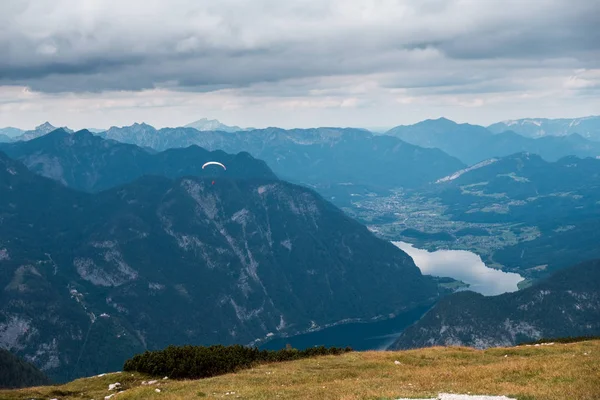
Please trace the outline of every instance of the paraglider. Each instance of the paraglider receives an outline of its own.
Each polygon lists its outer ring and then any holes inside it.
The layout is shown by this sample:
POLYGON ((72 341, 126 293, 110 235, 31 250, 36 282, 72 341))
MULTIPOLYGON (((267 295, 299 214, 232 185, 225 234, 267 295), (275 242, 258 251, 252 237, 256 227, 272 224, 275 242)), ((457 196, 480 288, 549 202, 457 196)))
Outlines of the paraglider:
MULTIPOLYGON (((206 162, 202 167, 203 171, 207 166, 212 165, 214 165, 222 167, 225 171, 227 170, 224 164, 221 163, 216 161, 208 161, 210 162, 206 162)), ((215 180, 212 180, 211 185, 215 185, 215 180)))
POLYGON ((225 165, 219 162, 215 161, 208 161, 210 162, 206 162, 202 167, 202 169, 206 169, 204 168, 210 165, 216 165, 221 166, 225 171, 226 169, 225 165))

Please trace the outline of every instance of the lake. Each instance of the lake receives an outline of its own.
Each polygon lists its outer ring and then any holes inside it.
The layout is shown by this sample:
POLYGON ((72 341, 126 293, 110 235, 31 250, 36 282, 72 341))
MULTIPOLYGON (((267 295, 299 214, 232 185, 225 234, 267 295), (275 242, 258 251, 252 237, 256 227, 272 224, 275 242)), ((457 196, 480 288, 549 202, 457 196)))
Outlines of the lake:
POLYGON ((500 270, 487 267, 479 255, 471 252, 462 250, 441 250, 430 252, 426 250, 415 248, 412 244, 404 242, 391 242, 411 256, 423 274, 441 277, 449 277, 469 284, 469 290, 488 296, 517 291, 517 284, 525 279, 518 274, 505 272, 500 270))
POLYGON ((349 346, 356 350, 382 350, 387 348, 402 331, 410 325, 418 320, 429 310, 430 306, 426 307, 420 307, 399 315, 394 318, 382 321, 365 323, 352 323, 335 326, 318 331, 285 338, 277 338, 258 346, 262 349, 278 350, 286 347, 288 342, 292 347, 300 350, 315 346, 338 347, 344 347, 349 346))

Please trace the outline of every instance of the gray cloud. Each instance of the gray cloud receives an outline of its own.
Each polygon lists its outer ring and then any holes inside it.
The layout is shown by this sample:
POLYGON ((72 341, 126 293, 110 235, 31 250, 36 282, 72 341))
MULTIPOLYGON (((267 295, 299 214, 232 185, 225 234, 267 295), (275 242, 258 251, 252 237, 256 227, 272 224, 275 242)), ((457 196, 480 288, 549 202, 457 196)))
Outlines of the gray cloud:
POLYGON ((157 1, 130 0, 126 2, 110 0, 81 2, 77 0, 4 0, 0 5, 0 49, 9 56, 0 59, 0 85, 21 85, 45 92, 95 92, 109 90, 139 90, 157 87, 203 92, 228 87, 246 87, 259 83, 308 78, 381 73, 395 75, 393 87, 473 87, 502 75, 518 75, 523 63, 545 60, 549 69, 567 59, 578 68, 600 68, 600 31, 597 27, 600 3, 588 0, 475 1, 463 0, 361 1, 323 0, 291 1, 260 0, 249 2, 240 0, 206 1, 191 0, 157 1), (503 60, 504 70, 487 73, 489 66, 473 62, 503 60))
POLYGON ((600 106, 600 2, 591 0, 289 0, 1 0, 0 11, 0 124, 29 128, 48 119, 56 125, 79 127, 102 127, 144 121, 160 126, 186 123, 204 116, 221 119, 230 124, 258 126, 276 125, 289 127, 324 125, 363 126, 393 125, 442 116, 475 123, 490 123, 500 119, 539 116, 578 116, 596 113, 600 106))

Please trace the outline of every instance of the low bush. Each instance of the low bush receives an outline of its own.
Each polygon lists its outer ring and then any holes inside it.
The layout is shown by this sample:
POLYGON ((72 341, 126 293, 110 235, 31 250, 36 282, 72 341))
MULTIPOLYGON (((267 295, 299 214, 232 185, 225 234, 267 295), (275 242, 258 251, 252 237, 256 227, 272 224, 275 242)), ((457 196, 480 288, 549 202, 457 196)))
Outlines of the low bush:
POLYGON ((123 371, 135 371, 155 376, 168 376, 175 379, 194 379, 210 377, 233 372, 262 363, 279 362, 295 360, 316 356, 333 355, 339 355, 353 350, 349 348, 336 348, 314 347, 303 350, 291 349, 284 349, 276 351, 270 350, 260 350, 256 348, 239 345, 227 346, 216 345, 212 346, 170 346, 163 350, 146 352, 135 356, 124 363, 123 371))

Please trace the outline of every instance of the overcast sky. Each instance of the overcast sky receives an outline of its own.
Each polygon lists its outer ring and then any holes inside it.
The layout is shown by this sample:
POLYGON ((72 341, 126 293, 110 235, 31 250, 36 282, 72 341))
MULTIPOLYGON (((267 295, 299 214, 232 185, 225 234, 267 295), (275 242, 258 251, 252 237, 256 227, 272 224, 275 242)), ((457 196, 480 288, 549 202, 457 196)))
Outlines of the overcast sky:
POLYGON ((30 128, 46 120, 75 128, 101 128, 144 121, 159 127, 182 125, 202 117, 217 118, 228 124, 261 127, 357 126, 364 127, 393 126, 443 116, 462 122, 486 124, 500 120, 527 117, 576 117, 600 113, 600 0, 167 0, 0 0, 0 126, 30 128))

